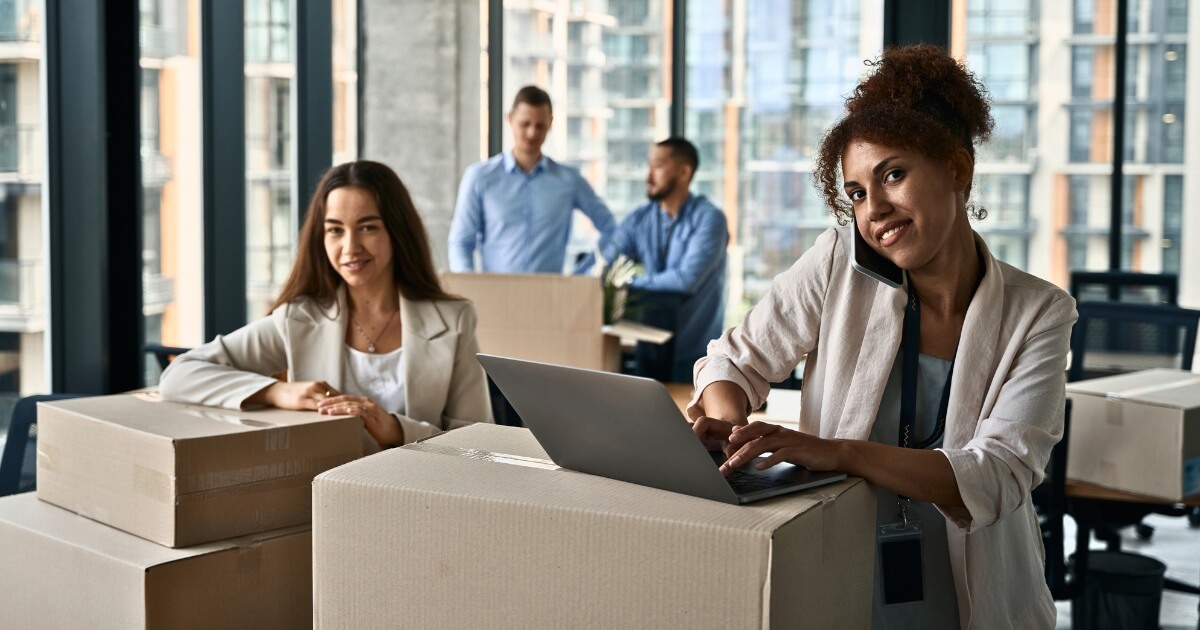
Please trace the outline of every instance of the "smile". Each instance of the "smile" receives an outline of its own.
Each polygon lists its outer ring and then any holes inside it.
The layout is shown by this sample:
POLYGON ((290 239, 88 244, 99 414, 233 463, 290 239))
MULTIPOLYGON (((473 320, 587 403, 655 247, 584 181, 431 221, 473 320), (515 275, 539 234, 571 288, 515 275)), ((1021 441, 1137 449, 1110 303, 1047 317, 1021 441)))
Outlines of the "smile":
POLYGON ((911 223, 909 222, 897 222, 884 227, 876 233, 876 237, 880 244, 885 247, 889 246, 897 240, 911 223))

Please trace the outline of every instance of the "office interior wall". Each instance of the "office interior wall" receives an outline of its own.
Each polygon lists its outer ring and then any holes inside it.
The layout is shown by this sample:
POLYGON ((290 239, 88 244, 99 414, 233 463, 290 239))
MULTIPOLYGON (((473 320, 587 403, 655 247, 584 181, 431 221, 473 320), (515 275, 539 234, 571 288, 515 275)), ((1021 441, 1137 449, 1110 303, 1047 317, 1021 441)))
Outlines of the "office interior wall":
POLYGON ((391 0, 364 0, 362 4, 363 52, 363 142, 361 157, 389 164, 406 184, 425 222, 438 268, 446 268, 446 244, 459 181, 464 169, 480 155, 480 17, 478 0, 408 0, 400 4, 391 0))

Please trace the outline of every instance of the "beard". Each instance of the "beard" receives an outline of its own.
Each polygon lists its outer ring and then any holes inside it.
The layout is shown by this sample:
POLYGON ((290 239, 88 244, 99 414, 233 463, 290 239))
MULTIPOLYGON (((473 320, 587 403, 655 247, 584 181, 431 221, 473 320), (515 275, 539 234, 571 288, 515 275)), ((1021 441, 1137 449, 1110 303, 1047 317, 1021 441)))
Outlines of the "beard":
POLYGON ((647 197, 652 201, 660 201, 671 195, 675 187, 675 181, 668 181, 662 185, 656 190, 649 187, 647 189, 647 197))

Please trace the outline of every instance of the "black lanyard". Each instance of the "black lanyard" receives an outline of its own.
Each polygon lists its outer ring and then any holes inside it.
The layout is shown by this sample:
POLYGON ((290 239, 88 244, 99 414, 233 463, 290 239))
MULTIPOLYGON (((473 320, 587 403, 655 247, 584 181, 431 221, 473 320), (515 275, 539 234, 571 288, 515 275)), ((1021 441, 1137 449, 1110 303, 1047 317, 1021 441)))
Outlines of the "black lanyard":
POLYGON ((910 279, 908 286, 908 300, 904 312, 902 346, 903 360, 901 404, 898 445, 905 448, 927 448, 943 435, 948 406, 953 368, 953 361, 944 386, 937 414, 937 423, 931 435, 919 444, 912 445, 911 433, 916 419, 916 405, 919 362, 920 322, 920 304, 910 279))

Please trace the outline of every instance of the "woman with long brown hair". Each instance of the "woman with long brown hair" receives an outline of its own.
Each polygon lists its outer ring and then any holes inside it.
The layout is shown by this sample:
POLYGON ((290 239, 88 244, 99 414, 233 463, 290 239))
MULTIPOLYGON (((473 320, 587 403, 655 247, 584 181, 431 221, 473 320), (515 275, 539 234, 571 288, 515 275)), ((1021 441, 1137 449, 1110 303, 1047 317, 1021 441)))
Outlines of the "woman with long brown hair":
POLYGON ((179 356, 162 375, 159 392, 167 399, 234 409, 256 404, 331 414, 350 414, 362 416, 367 434, 382 447, 398 445, 472 422, 492 421, 484 372, 477 361, 476 314, 471 302, 445 293, 437 276, 424 226, 405 186, 390 168, 378 162, 358 161, 335 166, 324 174, 310 203, 291 272, 269 316, 179 356), (287 371, 287 381, 269 376, 287 371))

